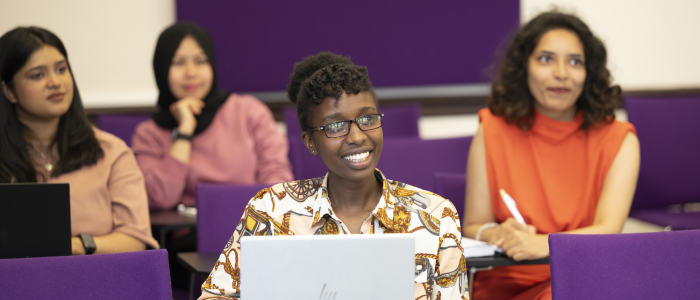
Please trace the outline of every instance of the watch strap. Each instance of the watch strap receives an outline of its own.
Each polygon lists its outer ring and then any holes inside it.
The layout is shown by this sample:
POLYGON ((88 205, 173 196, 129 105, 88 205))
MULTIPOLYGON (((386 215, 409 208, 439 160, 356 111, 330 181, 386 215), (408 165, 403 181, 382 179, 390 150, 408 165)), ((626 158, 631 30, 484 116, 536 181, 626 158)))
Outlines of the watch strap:
POLYGON ((178 129, 176 128, 174 128, 172 134, 172 141, 177 141, 175 140, 181 139, 189 141, 191 141, 192 136, 179 133, 178 129))
POLYGON ((80 233, 79 235, 84 247, 86 255, 93 254, 96 250, 96 245, 95 243, 92 235, 87 233, 80 233))

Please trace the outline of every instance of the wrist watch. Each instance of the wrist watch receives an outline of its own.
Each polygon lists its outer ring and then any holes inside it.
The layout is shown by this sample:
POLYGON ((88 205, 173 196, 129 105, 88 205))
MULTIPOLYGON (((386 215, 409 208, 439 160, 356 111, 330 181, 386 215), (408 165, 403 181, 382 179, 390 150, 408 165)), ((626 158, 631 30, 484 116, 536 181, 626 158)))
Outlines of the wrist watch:
POLYGON ((96 251, 96 245, 95 243, 92 235, 87 233, 80 233, 79 235, 82 242, 84 246, 85 251, 87 255, 92 254, 96 251))
POLYGON ((177 140, 177 139, 181 139, 189 141, 191 141, 192 136, 190 135, 180 134, 176 126, 176 128, 173 129, 172 134, 172 140, 173 142, 177 140))

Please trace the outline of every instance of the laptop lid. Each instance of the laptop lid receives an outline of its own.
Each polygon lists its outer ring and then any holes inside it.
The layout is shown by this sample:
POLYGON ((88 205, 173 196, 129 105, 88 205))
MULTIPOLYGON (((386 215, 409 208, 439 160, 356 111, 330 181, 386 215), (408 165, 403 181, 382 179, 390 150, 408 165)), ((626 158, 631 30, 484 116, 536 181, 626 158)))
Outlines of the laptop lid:
POLYGON ((326 300, 363 299, 414 299, 414 275, 415 269, 414 236, 410 234, 386 234, 380 235, 358 234, 354 235, 265 236, 249 236, 241 238, 241 298, 247 300, 259 300, 282 299, 295 300, 322 299, 326 300))
POLYGON ((0 184, 0 258, 15 258, 53 256, 63 256, 72 254, 71 245, 70 194, 68 183, 20 183, 18 184, 0 184))

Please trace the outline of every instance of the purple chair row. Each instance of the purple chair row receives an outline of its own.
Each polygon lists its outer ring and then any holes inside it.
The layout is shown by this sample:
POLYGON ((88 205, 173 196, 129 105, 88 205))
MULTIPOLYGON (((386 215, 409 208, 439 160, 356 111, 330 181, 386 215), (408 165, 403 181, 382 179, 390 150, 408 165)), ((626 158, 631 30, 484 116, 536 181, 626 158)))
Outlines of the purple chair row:
POLYGON ((561 234, 549 234, 552 294, 554 299, 566 299, 570 300, 591 299, 700 299, 700 286, 698 279, 700 272, 700 260, 697 253, 700 248, 700 230, 627 234, 593 235, 561 234))
MULTIPOLYGON (((457 173, 466 173, 466 162, 472 137, 446 139, 424 140, 416 138, 384 138, 383 147, 377 168, 382 171, 387 178, 412 185, 430 191, 434 191, 433 180, 433 174, 438 172, 457 173)), ((301 140, 291 139, 290 144, 290 160, 295 178, 304 179, 319 177, 323 176, 327 173, 327 169, 319 157, 310 154, 301 140)))
POLYGON ((0 299, 27 299, 31 298, 44 299, 156 299, 169 300, 173 299, 171 287, 167 254, 167 250, 150 250, 126 253, 106 254, 95 255, 7 259, 0 259, 0 299))
POLYGON ((700 202, 700 141, 698 135, 700 128, 700 119, 696 115, 700 110, 700 95, 692 97, 629 97, 625 100, 629 121, 636 127, 641 151, 641 160, 639 178, 630 216, 645 221, 664 226, 670 226, 673 230, 700 229, 700 212, 668 212, 668 206, 689 203, 700 202))

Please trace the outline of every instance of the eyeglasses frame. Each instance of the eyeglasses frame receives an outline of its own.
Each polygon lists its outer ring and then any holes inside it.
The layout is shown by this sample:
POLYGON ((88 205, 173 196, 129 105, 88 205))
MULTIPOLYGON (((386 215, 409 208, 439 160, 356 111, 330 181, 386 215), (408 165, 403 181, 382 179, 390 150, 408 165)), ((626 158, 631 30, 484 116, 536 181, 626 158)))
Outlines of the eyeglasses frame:
POLYGON ((343 135, 333 137, 329 137, 327 132, 325 132, 325 127, 335 123, 342 122, 347 122, 351 123, 348 125, 350 128, 353 122, 357 125, 359 129, 363 131, 367 131, 377 129, 382 127, 383 123, 384 113, 378 113, 376 114, 369 114, 360 116, 357 118, 350 120, 345 120, 337 121, 317 127, 308 129, 311 131, 323 131, 327 138, 338 138, 346 136, 350 133, 350 130, 348 129, 347 133, 343 135), (357 122, 357 120, 366 116, 370 116, 372 115, 379 115, 380 117, 379 122, 380 120, 380 126, 370 129, 362 129, 357 122))

